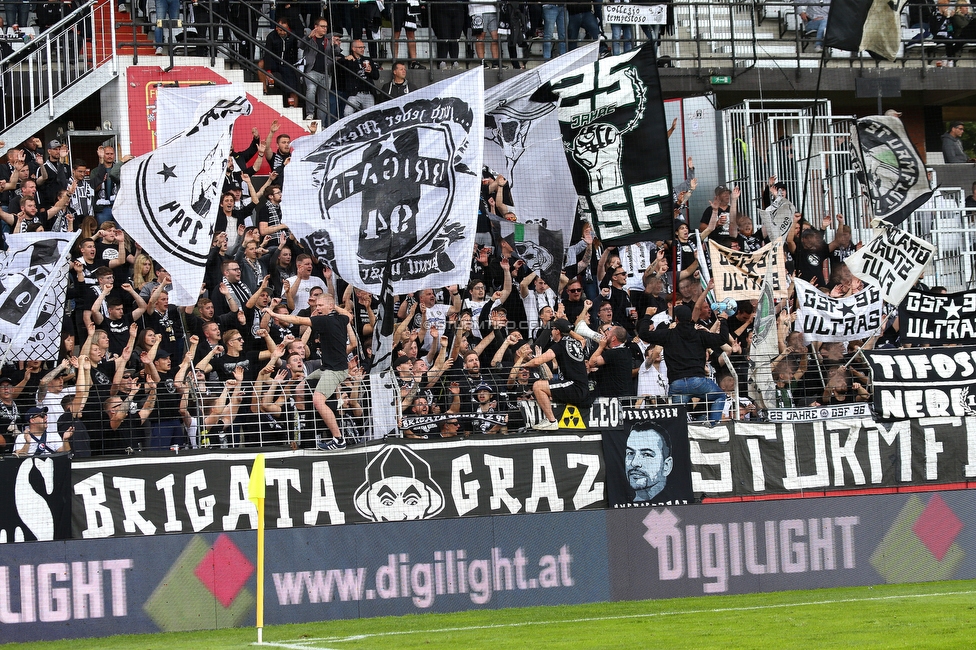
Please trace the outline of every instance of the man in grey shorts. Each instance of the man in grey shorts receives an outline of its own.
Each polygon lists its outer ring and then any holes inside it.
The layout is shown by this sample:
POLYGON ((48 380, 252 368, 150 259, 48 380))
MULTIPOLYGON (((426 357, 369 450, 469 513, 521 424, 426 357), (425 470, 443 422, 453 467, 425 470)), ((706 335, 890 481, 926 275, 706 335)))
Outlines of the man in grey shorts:
POLYGON ((492 67, 498 68, 500 60, 499 47, 497 38, 498 26, 498 16, 495 5, 472 3, 467 6, 470 18, 472 35, 475 39, 475 54, 484 61, 485 55, 485 49, 484 42, 486 38, 490 38, 492 67))
POLYGON ((322 367, 315 372, 320 374, 313 393, 313 405, 332 434, 331 438, 318 443, 319 448, 325 450, 345 449, 346 443, 338 426, 334 411, 335 403, 334 396, 338 387, 348 376, 347 342, 356 342, 356 336, 350 320, 351 313, 336 305, 334 296, 327 293, 320 296, 317 308, 310 317, 273 313, 273 306, 264 310, 279 322, 311 327, 313 332, 313 338, 318 337, 322 367))

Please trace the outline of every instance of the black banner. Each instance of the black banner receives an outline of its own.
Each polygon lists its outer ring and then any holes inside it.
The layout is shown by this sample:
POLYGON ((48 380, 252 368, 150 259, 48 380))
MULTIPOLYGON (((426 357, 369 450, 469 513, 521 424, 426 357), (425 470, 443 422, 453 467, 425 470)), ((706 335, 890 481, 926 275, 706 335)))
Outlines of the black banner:
POLYGON ((864 351, 872 369, 875 414, 880 420, 934 417, 959 417, 976 415, 976 394, 969 394, 976 381, 976 346, 952 348, 936 348, 864 351))
POLYGON ((687 416, 685 408, 676 406, 621 410, 622 428, 603 430, 603 447, 607 468, 607 500, 611 507, 626 507, 660 505, 681 505, 693 502, 687 416))
POLYGON ((47 541, 71 538, 71 463, 68 453, 24 458, 4 457, 0 463, 0 543, 28 541, 47 541))
POLYGON ((573 180, 588 220, 603 244, 624 244, 672 237, 672 194, 666 121, 653 43, 620 56, 605 58, 556 78, 539 92, 548 96, 547 88, 559 97, 558 118, 573 180))
POLYGON ((961 292, 950 294, 938 294, 912 289, 899 306, 900 340, 905 343, 918 344, 941 344, 945 342, 968 345, 976 344, 976 292, 961 292))
MULTIPOLYGON (((266 524, 270 529, 378 521, 413 520, 516 513, 557 512, 606 507, 602 448, 599 435, 561 435, 512 437, 482 436, 425 442, 386 441, 336 452, 274 452, 266 454, 266 524)), ((165 460, 158 458, 132 459, 121 467, 114 461, 76 462, 73 474, 75 498, 72 526, 75 538, 93 538, 239 530, 257 527, 256 510, 246 494, 254 453, 217 453, 212 451, 165 460)))
POLYGON ((689 428, 694 493, 712 497, 752 496, 764 494, 818 492, 970 482, 976 475, 976 418, 947 418, 878 422, 868 418, 818 422, 771 424, 740 423, 712 428, 693 426, 689 428))

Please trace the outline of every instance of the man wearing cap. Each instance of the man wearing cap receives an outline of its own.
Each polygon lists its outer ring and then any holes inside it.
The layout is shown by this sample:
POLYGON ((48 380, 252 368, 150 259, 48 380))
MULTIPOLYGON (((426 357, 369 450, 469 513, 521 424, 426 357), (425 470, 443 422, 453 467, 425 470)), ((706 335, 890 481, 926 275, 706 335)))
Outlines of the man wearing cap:
POLYGON ((63 436, 48 431, 47 422, 48 408, 35 406, 28 410, 26 416, 28 425, 24 433, 20 434, 17 438, 14 445, 14 453, 19 456, 36 456, 71 451, 70 439, 73 434, 73 428, 68 428, 63 436))
POLYGON ((555 360, 558 366, 562 380, 539 379, 533 385, 533 394, 546 419, 535 424, 533 428, 539 430, 558 430, 558 424, 552 408, 553 401, 565 404, 580 404, 587 401, 590 393, 588 383, 587 371, 584 360, 584 351, 581 343, 572 332, 571 324, 566 319, 558 319, 554 321, 551 337, 551 343, 548 350, 524 363, 523 367, 534 368, 555 360))
POLYGON ((945 164, 952 164, 972 162, 974 161, 966 155, 961 138, 964 131, 964 123, 960 121, 951 121, 948 132, 941 135, 943 156, 945 164))
POLYGON ((726 395, 716 383, 706 375, 707 349, 731 351, 725 313, 719 315, 721 329, 717 334, 695 328, 692 315, 692 309, 685 305, 679 305, 674 309, 675 323, 669 328, 660 327, 652 331, 650 327, 651 318, 644 318, 639 325, 639 335, 642 340, 653 345, 662 345, 670 383, 670 394, 676 403, 689 403, 692 397, 698 397, 706 402, 709 412, 709 419, 713 424, 720 421, 724 407, 726 395))
POLYGON ((40 203, 43 207, 50 207, 57 203, 58 193, 62 190, 67 190, 71 184, 73 176, 69 165, 60 161, 67 155, 67 151, 62 149, 61 143, 57 140, 51 140, 47 146, 48 159, 45 163, 38 179, 38 191, 40 203))

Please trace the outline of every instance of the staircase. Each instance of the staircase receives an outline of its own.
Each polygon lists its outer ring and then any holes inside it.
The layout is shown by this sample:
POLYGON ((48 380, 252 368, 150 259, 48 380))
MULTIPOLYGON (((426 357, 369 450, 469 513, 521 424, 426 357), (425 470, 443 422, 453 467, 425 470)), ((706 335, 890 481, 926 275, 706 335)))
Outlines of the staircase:
POLYGON ((38 132, 79 103, 99 90, 118 76, 119 70, 114 51, 114 31, 112 21, 112 0, 90 0, 57 24, 36 37, 22 49, 0 62, 0 89, 3 99, 0 115, 0 139, 9 144, 20 143, 38 132), (93 35, 91 39, 79 38, 79 35, 93 35))

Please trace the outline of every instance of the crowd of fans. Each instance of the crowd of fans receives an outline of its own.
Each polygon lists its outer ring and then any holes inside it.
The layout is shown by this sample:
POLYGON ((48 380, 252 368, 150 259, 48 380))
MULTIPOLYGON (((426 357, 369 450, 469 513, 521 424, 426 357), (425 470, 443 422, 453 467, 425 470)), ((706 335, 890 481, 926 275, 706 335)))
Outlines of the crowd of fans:
MULTIPOLYGON (((79 456, 192 446, 284 445, 335 449, 370 437, 370 405, 368 380, 379 310, 376 296, 352 288, 293 238, 281 217, 282 180, 292 143, 275 122, 263 142, 256 128, 249 148, 230 157, 205 279, 197 304, 179 308, 169 303, 170 275, 111 219, 122 167, 111 147, 99 147, 97 166, 76 158, 70 168, 61 142, 33 139, 9 150, 0 171, 4 232, 81 231, 73 255, 59 358, 7 363, 0 372, 0 429, 7 452, 69 447, 79 456), (42 417, 48 419, 44 439, 32 439, 42 417)), ((543 415, 534 428, 556 429, 552 402, 587 406, 596 396, 690 403, 693 418, 711 421, 757 416, 758 408, 747 398, 754 303, 740 300, 737 310, 714 309, 701 282, 696 237, 751 252, 768 241, 751 208, 739 205, 740 189, 717 187, 703 215, 688 215, 688 199, 697 189, 693 160, 687 160, 690 179, 677 187, 674 238, 617 247, 601 245, 588 223, 579 223, 554 287, 497 232, 496 219, 513 216, 510 184, 486 169, 467 286, 434 287, 395 299, 393 371, 399 393, 398 417, 474 413, 459 419, 410 420, 400 431, 406 438, 514 432, 524 426, 519 401, 535 401, 543 415)), ((835 404, 868 399, 866 370, 851 358, 864 341, 808 346, 794 327, 796 308, 783 300, 779 306, 779 356, 767 360, 777 383, 776 407, 835 404)), ((838 298, 862 289, 843 262, 856 248, 841 215, 812 224, 797 214, 787 241, 789 271, 838 298), (836 234, 828 243, 824 232, 832 225, 836 234)), ((784 184, 771 177, 763 195, 766 204, 788 200, 784 184)))

